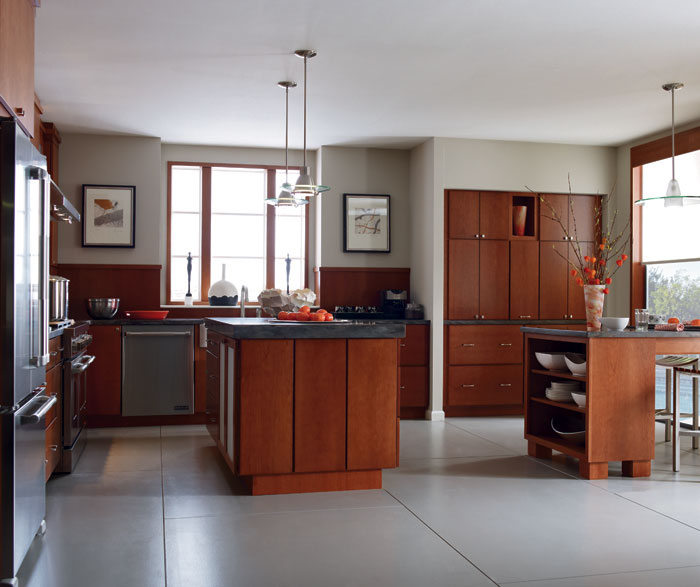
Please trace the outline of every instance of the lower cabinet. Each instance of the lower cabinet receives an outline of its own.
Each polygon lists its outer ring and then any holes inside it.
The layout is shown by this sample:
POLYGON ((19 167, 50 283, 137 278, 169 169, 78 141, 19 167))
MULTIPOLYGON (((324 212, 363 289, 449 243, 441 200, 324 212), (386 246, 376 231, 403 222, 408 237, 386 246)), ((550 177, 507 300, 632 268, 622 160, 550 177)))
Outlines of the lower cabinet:
POLYGON ((87 371, 87 392, 89 396, 87 403, 87 416, 89 421, 90 416, 119 416, 121 412, 121 327, 112 325, 90 325, 90 334, 94 337, 88 353, 95 356, 95 360, 87 371))
POLYGON ((51 360, 47 367, 45 396, 55 396, 57 401, 45 415, 45 477, 47 481, 56 468, 61 458, 61 420, 60 416, 63 394, 63 377, 61 337, 49 340, 49 348, 51 360))
POLYGON ((430 385, 429 377, 430 371, 429 363, 430 357, 430 324, 406 324, 406 337, 399 340, 399 366, 400 418, 405 419, 423 419, 429 403, 430 385))

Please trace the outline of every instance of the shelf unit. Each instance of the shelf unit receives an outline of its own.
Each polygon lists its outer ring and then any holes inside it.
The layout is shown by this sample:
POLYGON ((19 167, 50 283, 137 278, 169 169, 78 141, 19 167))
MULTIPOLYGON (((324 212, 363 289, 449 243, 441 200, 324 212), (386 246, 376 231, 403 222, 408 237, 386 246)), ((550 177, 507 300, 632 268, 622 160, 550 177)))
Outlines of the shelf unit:
POLYGON ((530 193, 511 193, 509 210, 510 216, 510 233, 509 240, 537 240, 537 221, 539 216, 538 207, 537 195, 530 193), (514 208, 517 206, 525 206, 526 210, 526 214, 524 235, 517 235, 515 231, 514 221, 515 215, 514 208))

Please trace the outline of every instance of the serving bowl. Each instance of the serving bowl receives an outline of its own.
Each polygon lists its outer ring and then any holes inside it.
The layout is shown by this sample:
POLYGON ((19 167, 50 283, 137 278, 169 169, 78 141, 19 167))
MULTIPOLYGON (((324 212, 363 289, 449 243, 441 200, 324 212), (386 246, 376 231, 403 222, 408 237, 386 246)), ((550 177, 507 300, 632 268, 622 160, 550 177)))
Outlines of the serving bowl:
POLYGON ((587 372, 587 363, 585 355, 577 353, 565 353, 565 362, 566 366, 572 374, 580 376, 585 376, 587 372))
POLYGON ((553 352, 549 353, 541 352, 536 352, 535 355, 537 360, 544 369, 561 371, 566 370, 566 364, 564 356, 565 352, 553 352))
POLYGON ((584 416, 581 414, 572 414, 570 415, 556 416, 551 419, 550 424, 552 429, 556 434, 565 439, 574 443, 581 444, 585 442, 585 420, 581 417, 576 416, 584 416))
POLYGON ((586 404, 586 393, 584 392, 579 391, 575 392, 571 391, 571 396, 576 404, 581 408, 585 408, 586 404))
POLYGON ((623 331, 629 323, 629 317, 601 317, 600 320, 601 324, 606 327, 607 330, 616 331, 623 331))
POLYGON ((118 311, 120 299, 118 298, 89 298, 86 303, 87 305, 87 311, 91 318, 96 319, 110 319, 114 317, 118 311))

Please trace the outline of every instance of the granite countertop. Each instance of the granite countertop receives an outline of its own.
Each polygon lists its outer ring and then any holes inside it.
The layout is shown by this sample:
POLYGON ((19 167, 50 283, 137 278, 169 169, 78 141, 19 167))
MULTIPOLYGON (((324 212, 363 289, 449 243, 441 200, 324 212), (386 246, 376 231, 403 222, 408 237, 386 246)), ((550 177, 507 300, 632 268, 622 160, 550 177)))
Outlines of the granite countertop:
POLYGON ((321 323, 305 322, 286 322, 274 321, 270 318, 206 318, 205 323, 207 328, 224 336, 236 339, 280 339, 303 338, 405 338, 405 324, 385 321, 337 321, 321 323))
POLYGON ((595 331, 591 332, 572 330, 522 327, 521 332, 526 333, 544 335, 563 336, 579 338, 700 338, 700 331, 684 331, 680 332, 672 331, 658 331, 654 330, 642 331, 636 331, 633 329, 627 329, 623 331, 595 331))
POLYGON ((567 325, 586 324, 586 320, 566 320, 562 319, 556 320, 546 319, 524 319, 502 320, 480 320, 444 320, 444 325, 536 325, 567 325))

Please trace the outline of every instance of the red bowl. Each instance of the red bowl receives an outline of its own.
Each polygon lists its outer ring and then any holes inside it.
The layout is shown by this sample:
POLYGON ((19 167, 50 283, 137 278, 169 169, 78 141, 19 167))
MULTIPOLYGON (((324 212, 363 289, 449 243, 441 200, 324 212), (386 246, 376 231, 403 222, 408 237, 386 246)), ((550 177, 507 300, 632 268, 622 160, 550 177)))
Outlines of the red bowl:
POLYGON ((125 311, 124 313, 127 318, 141 320, 164 320, 170 311, 125 311))

